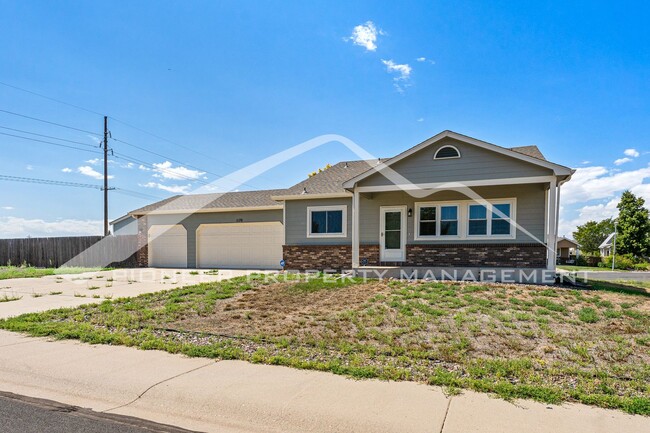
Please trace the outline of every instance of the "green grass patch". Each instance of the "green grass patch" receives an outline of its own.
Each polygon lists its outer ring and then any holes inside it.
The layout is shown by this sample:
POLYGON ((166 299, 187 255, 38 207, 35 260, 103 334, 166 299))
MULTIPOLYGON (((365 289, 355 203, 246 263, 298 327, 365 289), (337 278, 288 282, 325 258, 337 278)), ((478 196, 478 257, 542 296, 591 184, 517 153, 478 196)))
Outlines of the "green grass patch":
POLYGON ((40 336, 77 340, 95 344, 117 344, 148 350, 160 350, 196 357, 229 359, 323 371, 361 379, 406 380, 441 386, 453 392, 464 388, 493 394, 505 399, 531 399, 547 403, 577 402, 650 416, 650 315, 644 304, 650 300, 637 294, 607 290, 575 290, 543 287, 425 282, 364 282, 358 279, 316 276, 308 278, 292 275, 271 280, 259 275, 190 286, 128 298, 100 301, 96 304, 31 314, 0 320, 0 328, 40 336))

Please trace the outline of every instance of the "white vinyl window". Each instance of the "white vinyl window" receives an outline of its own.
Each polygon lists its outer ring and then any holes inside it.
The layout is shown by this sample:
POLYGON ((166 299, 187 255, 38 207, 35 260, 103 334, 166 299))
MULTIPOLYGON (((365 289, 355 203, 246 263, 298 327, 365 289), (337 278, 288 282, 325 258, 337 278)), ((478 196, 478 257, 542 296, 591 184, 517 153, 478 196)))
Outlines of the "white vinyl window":
POLYGON ((307 208, 307 237, 347 237, 347 206, 342 205, 340 206, 316 206, 307 208))
POLYGON ((488 200, 488 204, 480 204, 473 201, 416 203, 415 222, 415 233, 414 240, 474 239, 514 239, 516 235, 516 229, 514 228, 516 199, 501 199, 499 200, 488 200))
POLYGON ((416 234, 415 239, 449 238, 457 238, 459 235, 460 223, 459 225, 460 209, 459 204, 416 203, 416 234))

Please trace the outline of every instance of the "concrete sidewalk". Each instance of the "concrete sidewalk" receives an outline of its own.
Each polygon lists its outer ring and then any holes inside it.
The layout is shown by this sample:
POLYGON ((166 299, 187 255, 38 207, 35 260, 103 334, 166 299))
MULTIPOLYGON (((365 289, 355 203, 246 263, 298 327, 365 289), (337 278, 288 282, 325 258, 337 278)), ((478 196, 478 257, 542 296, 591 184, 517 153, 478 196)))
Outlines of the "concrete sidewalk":
POLYGON ((626 432, 650 432, 650 418, 579 405, 551 406, 527 401, 514 404, 471 392, 447 398, 439 388, 405 382, 357 381, 327 373, 297 370, 283 367, 256 365, 238 361, 215 361, 184 357, 156 351, 141 351, 127 347, 93 346, 71 341, 51 341, 0 331, 0 390, 90 408, 94 410, 128 415, 199 431, 222 432, 442 432, 483 432, 551 432, 557 433, 626 432))

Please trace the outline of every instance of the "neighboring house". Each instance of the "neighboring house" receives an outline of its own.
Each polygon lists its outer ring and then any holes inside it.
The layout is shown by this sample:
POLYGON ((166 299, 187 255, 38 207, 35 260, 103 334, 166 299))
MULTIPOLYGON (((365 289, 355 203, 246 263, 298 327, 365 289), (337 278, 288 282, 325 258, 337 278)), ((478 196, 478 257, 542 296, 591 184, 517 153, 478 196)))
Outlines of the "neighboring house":
POLYGON ((138 231, 138 227, 136 218, 128 214, 110 222, 111 229, 111 233, 116 236, 123 235, 137 235, 138 231))
POLYGON ((579 244, 575 241, 565 237, 560 237, 557 241, 557 246, 556 250, 558 259, 560 263, 565 264, 570 264, 575 263, 575 259, 579 256, 579 244))
POLYGON ((554 271, 560 185, 569 180, 574 170, 546 160, 536 146, 505 148, 449 131, 445 131, 388 160, 341 162, 287 189, 176 196, 131 212, 138 221, 140 264, 158 267, 241 268, 279 268, 282 259, 288 270, 362 269, 383 266, 447 269, 506 268, 554 271))
POLYGON ((613 249, 613 245, 615 241, 615 233, 611 233, 601 244, 599 247, 600 253, 601 256, 606 257, 612 255, 613 249))

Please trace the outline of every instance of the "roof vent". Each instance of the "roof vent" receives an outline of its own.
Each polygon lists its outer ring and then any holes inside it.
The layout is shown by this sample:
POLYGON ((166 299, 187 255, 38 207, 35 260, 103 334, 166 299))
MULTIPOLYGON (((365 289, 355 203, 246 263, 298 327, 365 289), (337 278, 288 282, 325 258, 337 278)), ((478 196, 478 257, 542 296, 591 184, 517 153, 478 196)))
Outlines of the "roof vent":
POLYGON ((303 194, 307 194, 307 190, 306 187, 304 187, 302 193, 303 194))
POLYGON ((344 168, 348 168, 348 164, 346 161, 344 164, 344 168))

